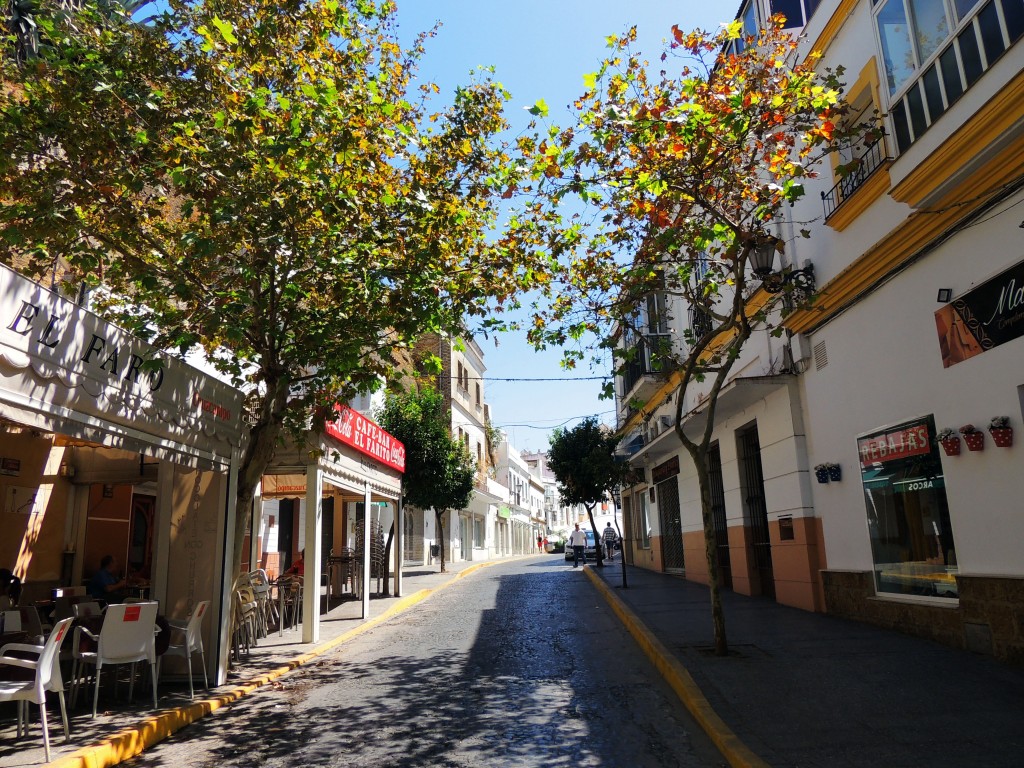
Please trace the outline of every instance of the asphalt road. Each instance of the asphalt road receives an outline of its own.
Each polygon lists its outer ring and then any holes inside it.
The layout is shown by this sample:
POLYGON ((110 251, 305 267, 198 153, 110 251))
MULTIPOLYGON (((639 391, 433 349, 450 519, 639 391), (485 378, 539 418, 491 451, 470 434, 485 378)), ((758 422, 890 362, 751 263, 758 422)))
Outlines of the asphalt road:
POLYGON ((448 587, 397 618, 357 638, 233 706, 200 721, 130 762, 131 766, 313 766, 566 766, 653 768, 725 765, 724 760, 633 643, 583 574, 555 556, 490 566, 448 587))

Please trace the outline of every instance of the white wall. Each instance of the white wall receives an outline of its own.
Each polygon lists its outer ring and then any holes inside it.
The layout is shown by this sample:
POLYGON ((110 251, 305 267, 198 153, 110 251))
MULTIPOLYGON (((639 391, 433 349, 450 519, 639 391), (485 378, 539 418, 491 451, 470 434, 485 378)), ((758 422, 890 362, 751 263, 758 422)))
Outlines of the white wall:
MULTIPOLYGON (((938 288, 952 288, 954 297, 1024 259, 1020 207, 1009 207, 1024 200, 1023 193, 997 207, 1006 213, 991 216, 986 225, 968 228, 813 334, 812 344, 825 343, 829 362, 820 372, 811 368, 803 378, 811 463, 840 462, 845 475, 841 484, 813 485, 815 507, 823 520, 830 569, 870 569, 871 559, 855 437, 918 416, 934 414, 937 429, 972 423, 982 429, 993 416, 1008 415, 1019 434, 1023 429, 1019 387, 1024 384, 1024 338, 1012 341, 944 370, 934 318, 938 288)), ((988 435, 984 452, 942 458, 950 515, 960 570, 965 573, 1024 574, 1020 543, 1024 538, 1024 520, 1018 499, 1024 498, 1024 476, 1020 440, 1010 449, 996 448, 988 435)))

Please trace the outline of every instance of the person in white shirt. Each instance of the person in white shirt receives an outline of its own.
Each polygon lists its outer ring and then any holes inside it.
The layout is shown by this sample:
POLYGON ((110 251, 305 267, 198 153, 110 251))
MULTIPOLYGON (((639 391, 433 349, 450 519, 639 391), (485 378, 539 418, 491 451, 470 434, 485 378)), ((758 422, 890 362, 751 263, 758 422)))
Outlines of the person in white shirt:
POLYGON ((570 534, 569 543, 573 550, 574 560, 574 568, 578 567, 581 560, 585 566, 586 562, 585 548, 586 544, 586 537, 585 532, 581 530, 577 522, 574 531, 570 534))

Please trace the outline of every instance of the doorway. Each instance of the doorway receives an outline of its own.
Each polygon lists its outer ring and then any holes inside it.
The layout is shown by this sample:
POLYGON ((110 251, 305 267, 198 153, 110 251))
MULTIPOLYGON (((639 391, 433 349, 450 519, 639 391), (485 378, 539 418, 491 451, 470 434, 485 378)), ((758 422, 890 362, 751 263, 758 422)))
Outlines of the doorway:
POLYGON ((151 578, 153 525, 155 514, 156 500, 154 496, 138 494, 133 494, 132 498, 130 519, 128 552, 126 562, 129 571, 147 580, 151 578))
POLYGON ((278 544, 280 573, 284 573, 292 565, 294 517, 294 510, 297 503, 295 499, 287 498, 279 500, 278 544))
POLYGON ((661 527, 661 540, 663 567, 666 572, 681 572, 685 568, 683 544, 681 525, 681 513, 677 477, 673 476, 669 479, 656 485, 656 491, 661 527))
POLYGON ((754 589, 753 593, 775 598, 774 580, 770 536, 758 431, 755 424, 738 432, 742 489, 744 495, 747 519, 750 523, 754 589))
POLYGON ((732 579, 724 487, 720 448, 717 442, 710 447, 707 459, 710 485, 711 503, 715 534, 719 573, 719 585, 727 589, 732 589, 732 579))

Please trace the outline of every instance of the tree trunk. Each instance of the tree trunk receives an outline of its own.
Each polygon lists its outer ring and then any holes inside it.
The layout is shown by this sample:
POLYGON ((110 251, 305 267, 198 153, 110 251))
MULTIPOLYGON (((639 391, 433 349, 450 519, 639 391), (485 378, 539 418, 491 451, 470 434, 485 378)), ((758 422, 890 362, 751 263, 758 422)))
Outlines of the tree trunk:
POLYGON ((439 511, 435 509, 435 516, 437 525, 440 559, 440 572, 446 572, 445 547, 443 522, 442 521, 444 510, 439 511))
POLYGON ((700 449, 692 457, 696 468, 700 491, 702 518, 714 633, 715 656, 728 656, 728 648, 724 614, 721 600, 718 557, 717 552, 717 538, 715 529, 711 497, 711 486, 706 457, 706 451, 700 449))
POLYGON ((235 502, 235 534, 233 550, 233 579, 240 575, 244 549, 244 539, 250 519, 255 491, 267 467, 273 458, 282 429, 283 417, 288 401, 288 386, 282 382, 278 382, 273 394, 268 394, 262 401, 258 421, 250 430, 249 440, 239 466, 237 491, 235 502))
POLYGON ((596 563, 596 567, 604 567, 604 561, 601 543, 598 541, 598 532, 593 514, 593 511, 596 506, 596 503, 586 507, 589 519, 595 539, 596 563))
POLYGON ((384 551, 383 578, 384 590, 383 594, 390 597, 391 593, 389 584, 390 574, 390 557, 395 531, 395 522, 393 521, 386 541, 384 551))

